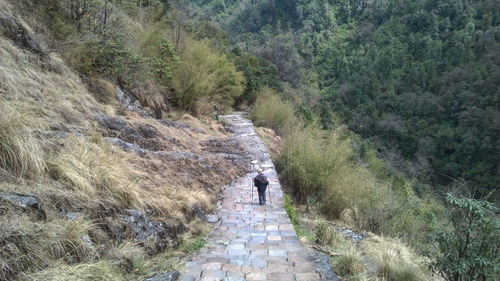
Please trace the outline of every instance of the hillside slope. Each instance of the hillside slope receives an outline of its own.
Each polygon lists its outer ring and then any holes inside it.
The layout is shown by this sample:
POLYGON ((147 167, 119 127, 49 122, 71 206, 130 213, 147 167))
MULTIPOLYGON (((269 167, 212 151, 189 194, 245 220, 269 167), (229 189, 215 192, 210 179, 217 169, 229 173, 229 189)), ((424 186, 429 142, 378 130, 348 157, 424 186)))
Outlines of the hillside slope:
POLYGON ((0 280, 27 279, 51 279, 57 276, 58 280, 109 280, 134 279, 171 267, 166 258, 162 264, 154 260, 155 255, 177 247, 191 234, 199 233, 204 227, 199 222, 215 202, 222 186, 245 172, 239 146, 221 124, 211 120, 202 121, 185 114, 175 121, 154 119, 151 110, 142 107, 129 93, 123 92, 111 82, 101 79, 98 84, 89 85, 66 64, 57 53, 47 52, 40 37, 2 1, 0 5, 0 270, 0 280), (97 101, 96 97, 106 97, 106 105, 97 101))

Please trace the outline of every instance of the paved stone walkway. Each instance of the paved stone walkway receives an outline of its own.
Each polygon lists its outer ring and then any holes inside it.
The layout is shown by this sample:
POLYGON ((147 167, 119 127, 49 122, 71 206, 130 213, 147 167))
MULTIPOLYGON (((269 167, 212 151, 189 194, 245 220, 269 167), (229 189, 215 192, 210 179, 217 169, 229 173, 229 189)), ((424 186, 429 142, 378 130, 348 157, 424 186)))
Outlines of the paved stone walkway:
MULTIPOLYGON (((235 136, 245 148, 246 152, 253 160, 249 163, 254 171, 239 179, 225 189, 223 196, 223 202, 218 214, 221 219, 215 229, 209 237, 207 245, 196 255, 191 257, 182 270, 180 280, 185 281, 243 281, 272 280, 289 281, 337 280, 328 264, 328 258, 303 247, 283 206, 283 195, 274 166, 264 145, 255 132, 252 123, 240 114, 223 116, 235 133, 235 136), (258 205, 258 197, 255 187, 252 203, 252 189, 251 180, 256 174, 255 170, 259 167, 263 169, 270 182, 270 188, 271 198, 267 198, 266 206, 258 205)), ((269 197, 269 190, 265 193, 269 197)))

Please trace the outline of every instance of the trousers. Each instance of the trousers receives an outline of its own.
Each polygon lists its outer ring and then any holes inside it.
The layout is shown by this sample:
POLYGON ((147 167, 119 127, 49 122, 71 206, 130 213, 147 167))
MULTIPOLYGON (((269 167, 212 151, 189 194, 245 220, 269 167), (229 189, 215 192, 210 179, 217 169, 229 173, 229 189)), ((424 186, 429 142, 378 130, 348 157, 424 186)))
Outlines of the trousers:
POLYGON ((262 188, 258 188, 259 200, 259 205, 264 205, 266 201, 266 193, 265 195, 266 188, 260 189, 262 188))

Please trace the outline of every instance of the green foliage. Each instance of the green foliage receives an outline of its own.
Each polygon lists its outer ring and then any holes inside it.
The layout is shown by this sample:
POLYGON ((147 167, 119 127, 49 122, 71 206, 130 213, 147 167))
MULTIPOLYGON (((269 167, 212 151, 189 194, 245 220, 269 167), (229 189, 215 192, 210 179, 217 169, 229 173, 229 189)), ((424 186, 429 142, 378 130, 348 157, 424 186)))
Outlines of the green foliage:
POLYGON ((194 253, 198 251, 205 246, 206 242, 201 236, 196 236, 185 241, 184 240, 180 247, 179 245, 179 251, 185 252, 189 254, 194 253))
POLYGON ((232 52, 233 61, 238 70, 243 73, 246 82, 245 86, 245 90, 241 96, 236 100, 236 104, 253 104, 256 100, 259 91, 265 87, 271 88, 277 91, 281 89, 276 68, 265 60, 258 58, 251 54, 243 53, 237 46, 232 52))
POLYGON ((172 83, 172 87, 174 91, 173 101, 177 106, 195 113, 199 110, 200 102, 214 102, 223 106, 220 108, 213 108, 211 109, 225 110, 232 106, 236 98, 243 93, 245 80, 243 76, 225 55, 217 53, 209 47, 209 41, 194 41, 189 44, 184 52, 180 57, 180 61, 178 66, 173 73, 172 83))
POLYGON ((293 107, 288 103, 282 101, 280 97, 271 88, 264 88, 257 94, 257 99, 251 112, 250 116, 256 126, 264 126, 273 129, 278 135, 287 136, 292 131, 293 127, 298 125, 298 122, 294 115, 293 107))
POLYGON ((177 64, 179 60, 175 52, 174 45, 168 40, 163 38, 158 41, 157 46, 158 52, 158 56, 155 61, 155 68, 154 70, 158 76, 161 81, 165 82, 169 81, 172 77, 172 68, 177 64))
POLYGON ((300 233, 299 225, 299 218, 297 210, 294 208, 293 203, 289 195, 284 193, 283 195, 284 201, 284 207, 290 219, 290 220, 294 226, 295 229, 298 234, 300 233))
POLYGON ((450 211, 449 216, 452 224, 449 229, 441 229, 433 233, 430 237, 431 241, 437 245, 438 253, 427 253, 431 260, 430 267, 446 280, 453 281, 488 280, 497 280, 500 275, 500 258, 499 254, 500 244, 500 222, 492 216, 494 208, 492 204, 487 202, 463 197, 459 198, 454 197, 448 194, 446 199, 449 205, 450 211))
POLYGON ((298 91, 290 91, 293 99, 304 100, 321 115, 322 126, 334 129, 341 121, 364 138, 376 139, 377 148, 397 157, 390 157, 393 163, 412 176, 418 176, 429 183, 431 177, 444 186, 453 182, 450 177, 474 182, 483 196, 495 190, 500 178, 500 152, 495 145, 500 136, 498 120, 500 106, 498 96, 500 62, 498 52, 500 45, 500 19, 497 0, 474 1, 436 0, 412 1, 337 1, 315 0, 293 1, 190 1, 200 6, 204 17, 212 17, 220 22, 236 45, 274 64, 281 79, 288 82, 296 89, 307 87, 318 88, 322 99, 309 101, 298 91), (414 164, 402 166, 400 159, 414 164))

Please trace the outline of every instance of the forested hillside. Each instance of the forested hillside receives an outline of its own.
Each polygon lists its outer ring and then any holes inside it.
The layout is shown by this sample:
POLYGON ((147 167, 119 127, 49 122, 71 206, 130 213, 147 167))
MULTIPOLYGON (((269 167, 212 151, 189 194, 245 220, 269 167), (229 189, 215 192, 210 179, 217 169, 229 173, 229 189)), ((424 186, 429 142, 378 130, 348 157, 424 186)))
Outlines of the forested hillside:
MULTIPOLYGON (((220 23, 234 45, 272 63, 277 69, 279 77, 286 82, 283 87, 284 96, 312 109, 325 128, 333 128, 343 123, 374 145, 382 156, 410 177, 416 177, 442 191, 445 187, 467 185, 474 196, 482 197, 497 193, 489 199, 498 198, 498 185, 500 178, 500 1, 432 0, 407 1, 365 0, 317 0, 295 1, 276 0, 228 1, 215 0, 211 1, 185 1, 184 9, 203 19, 211 19, 220 23)), ((310 112, 302 108, 300 112, 311 118, 310 112)))

